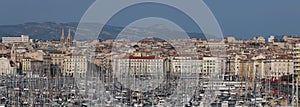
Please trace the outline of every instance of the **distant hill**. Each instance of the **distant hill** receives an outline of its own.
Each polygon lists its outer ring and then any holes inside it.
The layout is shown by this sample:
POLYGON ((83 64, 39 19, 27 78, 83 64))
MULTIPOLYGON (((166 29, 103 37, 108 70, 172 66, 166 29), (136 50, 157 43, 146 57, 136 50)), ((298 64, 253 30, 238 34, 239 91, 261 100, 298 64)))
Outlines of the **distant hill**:
MULTIPOLYGON (((27 23, 15 25, 4 25, 0 26, 0 37, 7 36, 19 36, 23 34, 28 35, 33 39, 48 40, 59 40, 59 39, 61 35, 61 29, 64 28, 65 30, 65 35, 67 35, 68 30, 70 27, 72 36, 74 36, 75 31, 77 27, 78 23, 73 22, 69 23, 64 23, 44 22, 40 23, 34 22, 29 22, 31 23, 27 23)), ((103 40, 110 39, 114 39, 117 35, 119 31, 120 33, 123 29, 122 27, 110 26, 105 26, 105 32, 101 34, 100 34, 99 38, 103 40)), ((188 35, 193 38, 204 38, 204 35, 201 33, 189 33, 188 35)), ((142 29, 144 28, 139 28, 142 29)))
POLYGON ((59 23, 47 22, 39 23, 31 22, 33 23, 29 23, 14 25, 6 25, 0 26, 0 36, 19 36, 23 34, 28 35, 33 39, 50 40, 58 40, 60 37, 62 28, 65 28, 65 35, 67 35, 67 32, 69 28, 72 30, 72 34, 74 34, 75 28, 77 27, 77 23, 59 23))

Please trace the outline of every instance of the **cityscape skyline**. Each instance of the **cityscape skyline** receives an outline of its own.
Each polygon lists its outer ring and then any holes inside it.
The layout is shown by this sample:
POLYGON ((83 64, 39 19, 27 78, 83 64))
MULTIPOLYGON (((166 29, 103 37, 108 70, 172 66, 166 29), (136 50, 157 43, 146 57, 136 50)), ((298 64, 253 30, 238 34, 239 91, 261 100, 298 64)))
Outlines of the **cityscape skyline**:
MULTIPOLYGON (((224 1, 208 0, 204 0, 204 1, 214 14, 216 17, 225 36, 232 35, 238 38, 245 39, 249 39, 254 36, 258 36, 262 35, 266 37, 270 35, 293 35, 297 36, 300 35, 300 32, 297 28, 300 24, 298 20, 300 17, 299 13, 300 7, 298 7, 299 1, 294 0, 290 1, 269 0, 263 1, 256 0, 252 1, 240 1, 236 0, 224 1)), ((6 4, 0 6, 0 13, 3 15, 0 19, 0 25, 10 25, 21 24, 29 22, 56 22, 60 23, 73 22, 79 22, 81 18, 90 5, 95 1, 93 0, 85 0, 84 2, 77 0, 63 0, 65 1, 56 0, 46 1, 48 2, 33 0, 24 1, 8 0, 2 0, 0 4, 6 4)), ((189 32, 193 32, 192 28, 189 32)))
POLYGON ((300 30, 298 30, 300 15, 300 1, 292 0, 287 1, 277 0, 253 0, 249 1, 233 0, 222 1, 218 0, 92 0, 28 0, 24 1, 16 0, 1 0, 0 6, 0 107, 120 107, 279 107, 299 107, 300 89, 300 36, 300 30))
POLYGON ((2 37, 2 42, 0 46, 1 57, 0 62, 3 66, 0 67, 0 94, 1 100, 0 105, 26 105, 24 106, 49 105, 88 106, 97 107, 101 105, 118 106, 151 106, 158 105, 180 107, 185 105, 189 107, 193 106, 197 107, 212 106, 232 107, 251 106, 256 105, 257 107, 270 106, 285 106, 298 104, 298 87, 298 80, 296 76, 300 70, 300 43, 299 45, 300 37, 284 36, 282 41, 276 41, 274 36, 267 38, 259 37, 247 40, 237 40, 233 37, 229 37, 222 39, 223 43, 218 40, 192 39, 187 38, 179 39, 164 40, 152 38, 147 38, 140 41, 132 41, 120 38, 115 40, 106 40, 80 41, 72 40, 70 29, 67 34, 62 29, 60 41, 32 41, 26 34, 19 37, 2 37), (101 93, 111 94, 112 95, 109 99, 101 93), (185 96, 186 94, 186 98, 176 99, 185 96))

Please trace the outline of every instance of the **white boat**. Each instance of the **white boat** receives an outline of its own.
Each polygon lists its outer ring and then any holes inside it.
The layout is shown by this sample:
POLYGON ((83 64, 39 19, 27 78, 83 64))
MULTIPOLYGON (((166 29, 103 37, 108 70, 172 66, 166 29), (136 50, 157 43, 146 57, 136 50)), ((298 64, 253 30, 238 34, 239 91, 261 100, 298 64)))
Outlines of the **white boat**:
POLYGON ((221 103, 221 107, 229 107, 228 101, 225 101, 221 103))
POLYGON ((143 104, 142 103, 140 104, 135 103, 134 106, 135 107, 143 107, 143 104))
POLYGON ((166 107, 164 106, 165 104, 165 100, 159 100, 157 106, 158 107, 166 107))
POLYGON ((244 89, 246 85, 246 83, 245 82, 241 82, 225 81, 218 81, 216 82, 206 82, 200 83, 200 86, 203 87, 204 90, 214 90, 218 91, 216 90, 223 91, 231 90, 240 89, 238 88, 244 89))

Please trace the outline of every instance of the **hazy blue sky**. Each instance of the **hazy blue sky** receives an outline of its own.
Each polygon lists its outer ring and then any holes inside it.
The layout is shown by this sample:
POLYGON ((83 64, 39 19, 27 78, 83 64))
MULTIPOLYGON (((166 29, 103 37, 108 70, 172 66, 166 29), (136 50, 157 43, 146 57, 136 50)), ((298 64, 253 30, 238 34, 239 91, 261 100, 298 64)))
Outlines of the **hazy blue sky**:
MULTIPOLYGON (((220 24, 224 34, 227 35, 234 35, 241 38, 250 37, 254 35, 263 35, 267 36, 271 34, 278 35, 288 34, 295 35, 300 35, 300 5, 300 0, 205 0, 205 1, 215 15, 220 24)), ((19 24, 27 22, 43 22, 47 21, 60 22, 78 22, 86 10, 95 0, 0 0, 0 25, 6 25, 19 24)))

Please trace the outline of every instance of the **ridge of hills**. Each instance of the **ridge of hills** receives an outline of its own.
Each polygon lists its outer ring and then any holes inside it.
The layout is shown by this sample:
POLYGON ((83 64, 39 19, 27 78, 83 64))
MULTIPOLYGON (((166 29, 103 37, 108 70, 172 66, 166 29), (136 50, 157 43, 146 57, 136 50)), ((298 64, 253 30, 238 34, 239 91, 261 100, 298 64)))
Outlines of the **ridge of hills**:
MULTIPOLYGON (((4 37, 11 36, 13 37, 23 35, 28 35, 31 39, 48 40, 59 40, 61 33, 62 28, 64 28, 65 32, 65 36, 67 35, 68 31, 68 29, 71 29, 71 35, 74 36, 78 23, 74 22, 65 23, 45 22, 31 22, 27 23, 14 25, 0 25, 0 37, 4 37)), ((113 39, 118 36, 118 32, 121 32, 123 29, 123 27, 119 27, 115 26, 105 25, 105 32, 100 34, 98 38, 102 40, 113 39)), ((192 38, 205 38, 204 34, 200 33, 188 33, 188 35, 192 38)), ((144 28, 137 28, 140 29, 146 29, 144 28)), ((177 32, 179 31, 175 31, 174 33, 177 32)))

